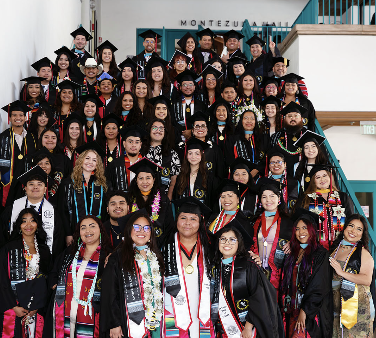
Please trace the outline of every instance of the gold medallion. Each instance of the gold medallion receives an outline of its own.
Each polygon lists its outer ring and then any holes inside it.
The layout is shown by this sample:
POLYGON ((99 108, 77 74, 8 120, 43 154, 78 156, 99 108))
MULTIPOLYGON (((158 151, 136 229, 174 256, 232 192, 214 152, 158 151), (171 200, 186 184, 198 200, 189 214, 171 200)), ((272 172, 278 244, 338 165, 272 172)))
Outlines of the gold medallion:
POLYGON ((224 140, 224 136, 221 135, 219 138, 219 140, 223 141, 224 140))
POLYGON ((194 271, 194 267, 190 264, 188 265, 184 268, 186 273, 188 274, 192 274, 194 271))
POLYGON ((191 111, 189 107, 187 109, 186 107, 186 112, 190 113, 191 111))
POLYGON ((301 153, 302 152, 302 148, 299 147, 297 150, 298 153, 301 153))
POLYGON ((18 159, 21 159, 19 160, 23 159, 23 155, 21 153, 19 156, 18 154, 18 159))
POLYGON ((292 141, 296 142, 297 140, 298 139, 294 136, 292 139, 292 141))
POLYGON ((108 162, 112 162, 113 160, 114 159, 110 156, 108 159, 108 162))
POLYGON ((306 177, 305 180, 305 182, 310 182, 310 177, 306 177))
POLYGON ((92 134, 91 130, 90 132, 89 130, 87 133, 88 136, 91 136, 92 134))

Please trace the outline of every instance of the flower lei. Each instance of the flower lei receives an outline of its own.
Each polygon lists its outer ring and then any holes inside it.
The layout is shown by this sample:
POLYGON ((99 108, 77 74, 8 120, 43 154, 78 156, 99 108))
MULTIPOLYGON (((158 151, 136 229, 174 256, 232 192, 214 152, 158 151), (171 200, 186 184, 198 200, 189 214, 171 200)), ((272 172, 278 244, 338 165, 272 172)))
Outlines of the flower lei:
POLYGON ((149 248, 146 248, 145 251, 147 257, 146 259, 137 251, 135 255, 135 259, 141 271, 142 280, 143 284, 144 298, 145 312, 146 323, 145 324, 148 329, 153 330, 157 327, 159 327, 163 311, 163 297, 161 291, 161 279, 160 269, 157 257, 149 248), (147 260, 149 261, 150 265, 151 274, 150 275, 147 260))
POLYGON ((73 296, 77 303, 83 306, 84 306, 84 311, 85 317, 87 314, 87 310, 89 306, 89 315, 91 319, 92 317, 92 310, 91 301, 93 297, 95 289, 97 279, 98 271, 98 264, 96 268, 96 272, 93 280, 92 285, 88 294, 87 300, 85 301, 79 299, 79 296, 77 296, 77 285, 76 287, 77 279, 77 263, 80 250, 82 246, 82 244, 81 244, 76 253, 73 260, 72 265, 72 269, 73 291, 73 296))
MULTIPOLYGON (((161 195, 159 189, 154 199, 151 207, 152 209, 151 219, 153 222, 157 220, 158 220, 159 216, 158 211, 159 213, 160 207, 161 195)), ((136 203, 136 199, 134 199, 132 206, 131 212, 134 212, 139 210, 139 208, 137 204, 136 203)))
POLYGON ((263 119, 262 113, 260 111, 254 104, 254 103, 249 104, 251 105, 241 106, 236 109, 235 116, 236 124, 238 123, 242 114, 246 111, 250 111, 254 112, 257 118, 257 121, 260 123, 263 119))
POLYGON ((26 262, 26 280, 31 280, 35 278, 39 272, 39 263, 40 259, 39 250, 36 238, 34 235, 34 242, 36 253, 36 260, 37 266, 38 267, 34 268, 30 266, 30 261, 32 260, 33 256, 34 255, 30 254, 30 249, 24 239, 23 238, 24 251, 24 255, 26 262))

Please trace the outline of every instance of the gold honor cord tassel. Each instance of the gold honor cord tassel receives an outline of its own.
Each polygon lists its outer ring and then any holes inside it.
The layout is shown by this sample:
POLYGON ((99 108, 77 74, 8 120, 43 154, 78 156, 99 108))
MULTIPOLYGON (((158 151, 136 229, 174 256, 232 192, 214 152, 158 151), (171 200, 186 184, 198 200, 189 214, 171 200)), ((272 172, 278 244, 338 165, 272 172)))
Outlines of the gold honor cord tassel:
POLYGON ((358 304, 358 287, 359 286, 355 285, 355 288, 353 297, 352 297, 346 301, 342 298, 341 320, 341 324, 345 326, 346 328, 350 330, 357 322, 358 304))
POLYGON ((188 274, 192 274, 194 271, 194 267, 190 264, 188 265, 184 268, 186 273, 188 274))

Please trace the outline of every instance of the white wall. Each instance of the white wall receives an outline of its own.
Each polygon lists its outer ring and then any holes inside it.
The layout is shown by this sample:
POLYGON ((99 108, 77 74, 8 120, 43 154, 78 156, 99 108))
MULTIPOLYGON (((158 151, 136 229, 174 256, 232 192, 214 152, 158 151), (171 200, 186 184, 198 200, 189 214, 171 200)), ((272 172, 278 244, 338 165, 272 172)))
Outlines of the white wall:
MULTIPOLYGON (((1 94, 0 101, 0 108, 19 98, 20 89, 23 84, 19 80, 28 76, 35 75, 34 69, 29 65, 46 55, 54 62, 56 55, 52 52, 64 45, 70 47, 73 41, 70 32, 77 28, 81 22, 81 0, 66 0, 62 1, 54 0, 39 0, 35 1, 23 0, 17 0, 15 1, 7 0, 1 2, 2 12, 0 23, 0 40, 2 48, 2 53, 0 54, 1 74, 0 90, 1 94)), ((0 116, 0 132, 9 126, 7 126, 7 114, 3 111, 0 116)))
POLYGON ((376 149, 376 135, 362 135, 361 130, 359 126, 338 126, 336 127, 331 127, 324 132, 343 170, 348 180, 376 180, 375 160, 374 151, 372 150, 376 149))
POLYGON ((202 19, 206 21, 206 26, 212 29, 223 30, 228 30, 234 27, 223 27, 225 20, 240 22, 248 19, 251 25, 254 21, 258 25, 268 22, 278 24, 291 26, 306 4, 308 0, 241 0, 230 2, 226 0, 185 0, 160 0, 156 1, 146 0, 95 0, 101 8, 98 18, 100 27, 99 34, 105 42, 106 38, 119 48, 116 54, 116 59, 120 61, 124 59, 126 55, 134 55, 136 51, 136 28, 160 28, 164 27, 170 29, 197 29, 197 25, 192 28, 190 21, 195 20, 198 25, 202 19), (180 26, 181 20, 187 20, 187 26, 180 26), (221 20, 221 27, 218 26, 218 20, 221 20), (213 20, 211 27, 208 20, 213 20))

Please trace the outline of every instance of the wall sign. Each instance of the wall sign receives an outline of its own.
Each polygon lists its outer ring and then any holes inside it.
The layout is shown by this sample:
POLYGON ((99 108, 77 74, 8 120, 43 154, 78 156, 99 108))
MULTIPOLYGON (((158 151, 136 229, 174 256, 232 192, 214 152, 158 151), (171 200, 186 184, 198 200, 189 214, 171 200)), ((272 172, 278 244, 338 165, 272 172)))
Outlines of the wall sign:
MULTIPOLYGON (((206 27, 243 27, 243 25, 244 21, 232 20, 203 20, 187 19, 185 20, 181 19, 180 22, 180 26, 185 26, 185 27, 189 26, 194 27, 200 25, 206 27)), ((276 22, 268 23, 270 22, 266 22, 258 23, 249 21, 252 26, 277 26, 276 22)), ((281 26, 281 21, 280 23, 279 21, 278 26, 281 26)), ((286 26, 288 26, 288 24, 286 21, 286 26)))

